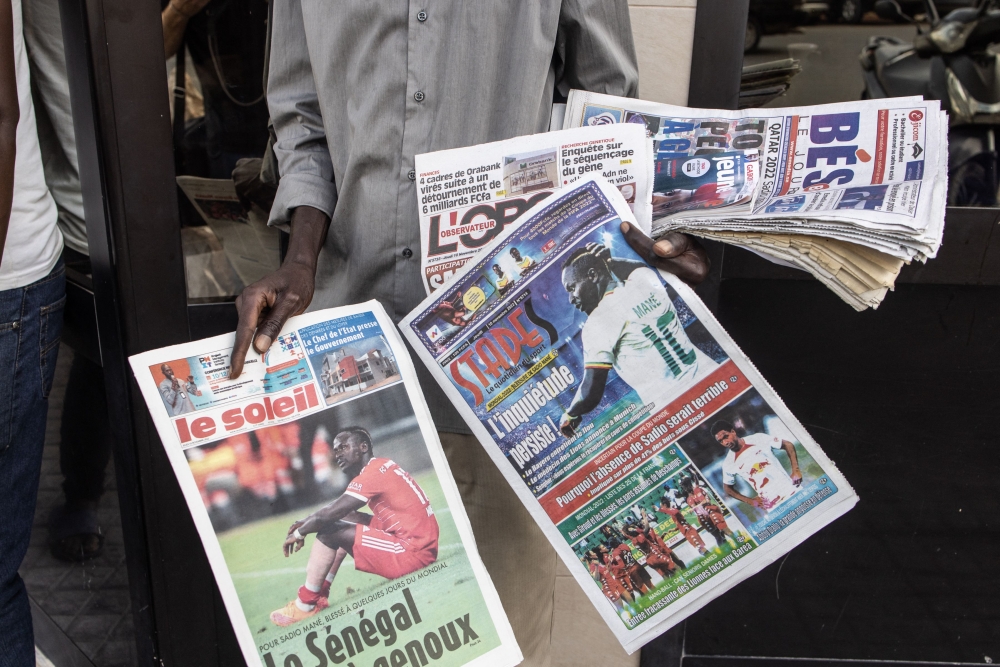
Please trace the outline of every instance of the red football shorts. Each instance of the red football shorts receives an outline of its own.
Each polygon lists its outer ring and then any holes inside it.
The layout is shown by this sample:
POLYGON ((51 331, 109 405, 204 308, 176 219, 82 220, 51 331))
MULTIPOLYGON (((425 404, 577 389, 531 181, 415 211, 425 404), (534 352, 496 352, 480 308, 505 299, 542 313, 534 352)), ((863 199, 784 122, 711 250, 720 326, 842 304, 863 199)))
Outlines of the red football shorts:
POLYGON ((378 575, 388 579, 395 579, 411 573, 434 562, 436 558, 436 548, 427 548, 420 550, 414 550, 392 534, 357 523, 353 549, 353 558, 357 570, 378 575))

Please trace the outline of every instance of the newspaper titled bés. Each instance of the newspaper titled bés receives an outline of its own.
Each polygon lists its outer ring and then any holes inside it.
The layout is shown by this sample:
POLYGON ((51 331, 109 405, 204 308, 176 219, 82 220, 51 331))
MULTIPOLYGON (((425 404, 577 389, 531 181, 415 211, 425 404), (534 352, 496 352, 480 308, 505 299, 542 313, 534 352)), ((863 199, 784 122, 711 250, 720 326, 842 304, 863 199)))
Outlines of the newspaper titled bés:
POLYGON ((691 290, 673 276, 655 271, 632 251, 619 231, 621 222, 636 223, 619 190, 600 177, 591 177, 553 195, 524 214, 399 324, 404 334, 462 415, 624 648, 630 653, 782 555, 852 507, 858 498, 845 479, 691 290), (487 277, 494 262, 515 247, 532 265, 502 291, 487 277))
POLYGON ((229 379, 232 333, 130 356, 131 365, 199 533, 247 664, 256 667, 299 667, 322 664, 388 667, 394 665, 513 666, 522 658, 493 585, 477 553, 470 526, 405 347, 391 320, 376 301, 292 317, 265 354, 248 353, 242 375, 229 379))
MULTIPOLYGON (((424 286, 428 294, 444 285, 460 267, 502 232, 506 226, 524 212, 559 189, 589 174, 601 174, 617 186, 647 234, 651 220, 651 187, 648 166, 652 159, 652 142, 640 128, 626 126, 561 130, 469 147, 416 155, 415 166, 421 239, 421 267, 424 286)), ((522 270, 518 258, 500 258, 491 278, 495 283, 503 283, 522 270)))
POLYGON ((935 258, 942 241, 947 197, 948 120, 938 101, 909 97, 788 108, 752 109, 737 111, 692 109, 574 90, 570 92, 564 127, 637 124, 654 140, 653 236, 680 231, 742 247, 772 261, 808 271, 857 310, 879 307, 905 263, 935 258))
POLYGON ((733 111, 693 109, 573 90, 569 98, 563 127, 633 123, 644 127, 655 143, 654 210, 654 235, 666 229, 694 226, 712 216, 742 219, 748 228, 762 230, 774 226, 793 229, 796 219, 805 219, 831 236, 868 244, 901 259, 934 257, 940 242, 946 185, 947 121, 938 101, 909 97, 801 107, 733 111), (734 211, 723 197, 735 186, 722 180, 693 187, 680 187, 669 179, 668 161, 675 161, 688 170, 687 163, 726 159, 734 151, 760 155, 760 185, 753 202, 734 211), (703 215, 690 215, 693 207, 703 215))

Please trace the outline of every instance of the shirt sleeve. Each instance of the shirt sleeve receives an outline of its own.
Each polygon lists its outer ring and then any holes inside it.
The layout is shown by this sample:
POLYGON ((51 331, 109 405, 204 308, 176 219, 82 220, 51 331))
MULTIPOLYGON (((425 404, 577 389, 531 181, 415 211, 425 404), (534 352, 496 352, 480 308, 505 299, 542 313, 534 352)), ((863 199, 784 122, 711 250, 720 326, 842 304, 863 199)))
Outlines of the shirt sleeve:
POLYGON ((555 49, 557 90, 564 96, 573 88, 594 92, 635 98, 638 86, 638 71, 627 0, 563 0, 555 49))
POLYGON ((368 503, 370 499, 377 491, 379 479, 370 465, 365 467, 358 476, 352 479, 344 493, 361 501, 368 503))
POLYGON ((165 401, 172 407, 176 407, 176 400, 178 396, 178 393, 174 391, 169 381, 164 381, 159 386, 159 390, 165 401))
POLYGON ((279 47, 271 49, 268 69, 267 102, 276 138, 273 148, 281 175, 270 217, 269 224, 287 229, 294 209, 300 206, 311 206, 332 217, 337 199, 332 162, 328 147, 308 50, 300 0, 274 0, 273 7, 271 43, 279 47))

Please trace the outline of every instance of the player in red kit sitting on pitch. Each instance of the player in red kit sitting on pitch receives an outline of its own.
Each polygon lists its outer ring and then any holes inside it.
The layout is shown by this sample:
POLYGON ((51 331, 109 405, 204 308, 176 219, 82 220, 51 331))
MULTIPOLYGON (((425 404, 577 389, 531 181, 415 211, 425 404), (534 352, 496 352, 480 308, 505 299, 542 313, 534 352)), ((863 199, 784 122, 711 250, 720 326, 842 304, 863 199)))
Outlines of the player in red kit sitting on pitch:
POLYGON ((671 517, 674 521, 675 525, 680 533, 690 544, 698 550, 699 554, 704 554, 707 550, 703 540, 695 527, 689 524, 680 509, 672 506, 669 497, 664 496, 663 501, 658 511, 671 517))
POLYGON ((346 555, 352 555, 357 570, 394 580, 435 562, 438 550, 439 528, 428 498, 409 474, 389 459, 373 457, 371 435, 361 427, 351 427, 339 433, 334 439, 332 451, 335 462, 352 479, 343 495, 304 519, 292 523, 282 549, 286 557, 300 550, 308 533, 317 533, 308 560, 305 586, 300 587, 297 598, 270 614, 275 625, 287 626, 313 616, 326 607, 331 583, 346 555), (357 511, 366 505, 372 510, 372 516, 357 511))

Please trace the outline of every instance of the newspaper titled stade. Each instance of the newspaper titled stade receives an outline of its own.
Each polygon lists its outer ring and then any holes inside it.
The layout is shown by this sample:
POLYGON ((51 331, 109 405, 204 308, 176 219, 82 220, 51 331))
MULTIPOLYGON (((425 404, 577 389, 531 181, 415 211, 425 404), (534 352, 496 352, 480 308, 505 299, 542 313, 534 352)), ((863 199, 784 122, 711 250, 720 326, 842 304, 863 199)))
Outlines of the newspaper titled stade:
POLYGON ((791 549, 856 504, 857 497, 845 479, 695 295, 677 278, 655 271, 630 249, 620 232, 621 221, 636 222, 619 190, 600 177, 591 177, 557 193, 526 212, 443 287, 407 316, 400 326, 625 649, 630 653, 791 549), (494 262, 514 247, 534 263, 503 292, 487 276, 494 262))
POLYGON ((200 536, 247 664, 256 667, 298 667, 339 664, 369 667, 406 665, 508 667, 521 662, 521 655, 493 585, 477 553, 470 526, 405 347, 390 319, 376 301, 292 317, 266 354, 248 353, 242 375, 229 380, 232 333, 136 355, 129 359, 200 536))
MULTIPOLYGON (((652 217, 650 203, 652 186, 648 166, 652 160, 652 143, 640 128, 622 126, 554 131, 476 146, 417 155, 415 161, 421 241, 421 266, 425 289, 428 294, 441 287, 471 258, 524 212, 559 189, 583 177, 598 173, 617 186, 647 234, 652 217)), ((489 278, 500 286, 513 279, 527 267, 513 252, 500 259, 489 278)))

